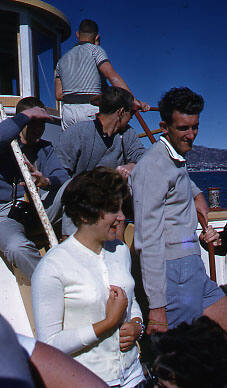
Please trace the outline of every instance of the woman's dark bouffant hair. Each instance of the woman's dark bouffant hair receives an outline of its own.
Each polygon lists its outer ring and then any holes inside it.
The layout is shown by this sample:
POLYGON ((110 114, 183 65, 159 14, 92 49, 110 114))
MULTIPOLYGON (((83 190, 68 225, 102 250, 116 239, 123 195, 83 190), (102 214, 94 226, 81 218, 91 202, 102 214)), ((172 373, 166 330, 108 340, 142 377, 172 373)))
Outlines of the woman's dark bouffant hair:
POLYGON ((117 212, 119 209, 121 199, 125 199, 128 195, 128 188, 127 184, 116 170, 104 167, 98 167, 94 169, 95 170, 83 172, 72 179, 64 191, 62 198, 62 203, 65 207, 66 215, 71 218, 72 222, 78 227, 85 219, 88 224, 95 224, 101 216, 103 212, 117 212))
POLYGON ((160 378, 175 384, 180 388, 224 388, 227 383, 227 335, 218 324, 211 320, 206 316, 202 316, 190 325, 186 323, 182 323, 177 328, 170 330, 162 336, 160 338, 156 345, 156 349, 158 356, 154 364, 153 373, 160 378))

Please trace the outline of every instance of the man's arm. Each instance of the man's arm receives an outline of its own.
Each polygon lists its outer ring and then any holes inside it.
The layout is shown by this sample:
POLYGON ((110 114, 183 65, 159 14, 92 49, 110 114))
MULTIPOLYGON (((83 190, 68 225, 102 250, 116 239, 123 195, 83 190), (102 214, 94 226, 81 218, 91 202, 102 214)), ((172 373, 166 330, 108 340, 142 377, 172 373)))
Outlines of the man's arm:
POLYGON ((135 131, 132 127, 130 127, 123 133, 123 137, 122 139, 125 157, 127 164, 130 163, 136 163, 141 159, 145 152, 146 151, 142 143, 138 137, 135 131))
POLYGON ((203 215, 205 219, 206 225, 208 222, 208 215, 209 209, 205 198, 202 192, 200 192, 195 198, 194 196, 195 205, 197 212, 203 215))
POLYGON ((15 115, 13 118, 9 118, 5 120, 0 123, 0 150, 4 150, 11 142, 11 141, 17 137, 24 127, 32 119, 43 120, 43 121, 51 119, 50 117, 44 108, 37 107, 33 107, 15 115))
POLYGON ((58 101, 62 101, 63 98, 63 94, 62 83, 60 79, 61 78, 56 77, 55 80, 55 96, 58 101))
POLYGON ((11 141, 17 137, 22 130, 25 125, 29 122, 29 118, 21 113, 19 113, 13 118, 9 118, 5 120, 0 123, 0 151, 5 151, 6 148, 10 146, 11 141))
POLYGON ((166 312, 165 307, 159 307, 161 308, 150 309, 148 319, 148 323, 146 332, 149 336, 152 332, 166 332, 168 329, 168 324, 166 312))
POLYGON ((140 160, 143 155, 145 151, 145 149, 143 145, 136 135, 136 133, 133 128, 129 127, 124 133, 122 138, 124 153, 125 164, 117 167, 117 171, 122 174, 123 178, 128 178, 132 171, 136 163, 140 160))
POLYGON ((76 172, 77 164, 80 157, 81 152, 81 148, 80 127, 81 129, 80 123, 73 125, 72 129, 69 127, 66 131, 61 134, 58 145, 57 144, 56 151, 57 155, 63 167, 69 174, 71 176, 76 172))
MULTIPOLYGON (((131 93, 131 91, 126 83, 120 75, 116 72, 111 64, 112 63, 105 61, 107 62, 102 63, 99 67, 100 72, 106 77, 113 86, 120 87, 127 90, 131 93)), ((135 98, 134 101, 135 106, 137 109, 141 109, 143 111, 148 111, 150 108, 150 106, 144 102, 140 101, 135 98)))
POLYGON ((105 76, 113 86, 120 87, 127 90, 131 93, 131 92, 125 81, 122 78, 114 69, 110 62, 105 61, 107 62, 102 63, 99 67, 100 72, 105 76))
POLYGON ((165 221, 164 213, 165 205, 165 198, 168 191, 168 180, 159 178, 166 175, 164 169, 160 167, 158 163, 154 159, 155 168, 151 169, 151 159, 145 156, 134 169, 132 175, 133 200, 134 204, 135 222, 135 248, 140 251, 140 258, 144 289, 148 298, 150 310, 149 320, 157 321, 157 325, 149 325, 147 330, 148 334, 152 331, 164 331, 167 327, 167 321, 165 309, 166 301, 166 278, 165 255, 165 233, 164 235, 165 221))
MULTIPOLYGON (((30 359, 30 361, 33 367, 33 371, 37 371, 43 382, 45 387, 52 388, 95 388, 102 388, 107 387, 106 383, 104 382, 92 372, 76 361, 71 357, 67 355, 55 348, 41 342, 37 341, 35 348, 30 359)), ((35 382, 37 382, 36 374, 34 375, 35 382)))
POLYGON ((64 182, 70 178, 70 177, 66 170, 62 166, 52 145, 50 144, 41 149, 37 162, 38 168, 36 164, 33 166, 24 154, 25 163, 28 167, 34 182, 36 186, 45 189, 59 189, 64 182))
POLYGON ((190 179, 192 191, 192 194, 194 199, 197 212, 198 212, 204 216, 206 223, 208 223, 208 215, 209 209, 205 198, 202 192, 192 180, 190 179))

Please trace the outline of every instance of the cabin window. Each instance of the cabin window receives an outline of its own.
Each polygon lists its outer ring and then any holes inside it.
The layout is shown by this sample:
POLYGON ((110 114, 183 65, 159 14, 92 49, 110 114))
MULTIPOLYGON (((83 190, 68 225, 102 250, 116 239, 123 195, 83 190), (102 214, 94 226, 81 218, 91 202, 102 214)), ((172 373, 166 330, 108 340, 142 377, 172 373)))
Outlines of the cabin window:
POLYGON ((32 30, 33 34, 34 62, 35 74, 34 78, 35 80, 35 93, 43 102, 46 106, 50 106, 55 107, 55 102, 54 79, 54 71, 53 48, 55 44, 55 39, 50 38, 50 32, 48 37, 45 32, 37 31, 33 26, 32 30))
POLYGON ((16 13, 5 11, 0 11, 0 34, 1 38, 0 45, 0 95, 6 95, 18 96, 20 95, 19 86, 18 54, 17 42, 18 22, 18 16, 16 13))

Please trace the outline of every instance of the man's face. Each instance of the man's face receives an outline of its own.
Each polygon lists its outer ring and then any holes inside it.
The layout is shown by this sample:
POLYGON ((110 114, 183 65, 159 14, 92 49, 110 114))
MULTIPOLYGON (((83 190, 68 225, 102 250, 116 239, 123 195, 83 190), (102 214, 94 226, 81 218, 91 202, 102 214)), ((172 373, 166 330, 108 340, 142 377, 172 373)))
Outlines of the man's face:
POLYGON ((122 114, 119 116, 119 120, 118 129, 122 129, 127 128, 128 122, 132 119, 134 112, 135 111, 127 111, 123 110, 122 114))
POLYGON ((39 140, 43 134, 45 128, 45 124, 43 121, 37 120, 31 120, 23 129, 20 134, 20 139, 23 144, 26 144, 30 145, 35 143, 39 141, 39 140))
POLYGON ((167 123, 163 122, 160 123, 166 138, 177 152, 179 154, 183 156, 192 149, 192 146, 198 132, 199 122, 199 114, 191 115, 185 114, 178 111, 174 111, 172 117, 172 124, 168 125, 167 123))

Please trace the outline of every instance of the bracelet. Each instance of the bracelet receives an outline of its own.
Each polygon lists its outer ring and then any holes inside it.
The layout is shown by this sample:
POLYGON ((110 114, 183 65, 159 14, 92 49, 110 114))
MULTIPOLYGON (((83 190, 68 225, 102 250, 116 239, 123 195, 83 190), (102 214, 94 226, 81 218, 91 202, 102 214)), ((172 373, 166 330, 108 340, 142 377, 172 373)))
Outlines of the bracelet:
POLYGON ((141 330, 139 336, 137 337, 137 341, 139 341, 142 337, 144 333, 145 329, 145 328, 144 324, 140 321, 136 321, 134 322, 140 325, 140 328, 141 330))
POLYGON ((148 325, 155 325, 168 326, 168 323, 159 322, 154 320, 149 320, 148 323, 148 325))

